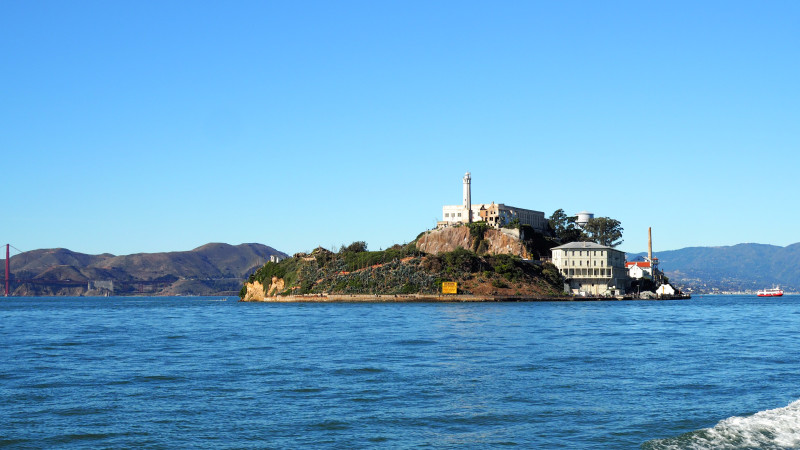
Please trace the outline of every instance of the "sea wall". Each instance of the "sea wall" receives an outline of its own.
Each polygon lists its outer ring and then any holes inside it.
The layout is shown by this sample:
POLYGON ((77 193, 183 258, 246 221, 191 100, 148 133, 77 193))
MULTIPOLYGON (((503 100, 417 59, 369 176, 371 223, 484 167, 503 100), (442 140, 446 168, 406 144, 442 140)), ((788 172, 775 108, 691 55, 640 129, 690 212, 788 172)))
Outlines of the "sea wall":
MULTIPOLYGON (((423 294, 371 295, 311 294, 306 295, 296 295, 267 297, 257 300, 246 297, 239 301, 248 302, 264 302, 287 303, 298 302, 321 303, 389 303, 393 302, 402 303, 427 302, 551 302, 555 301, 562 302, 566 301, 575 302, 639 300, 629 296, 607 297, 559 296, 540 297, 524 296, 490 296, 459 294, 455 295, 429 295, 423 294)), ((688 294, 655 300, 682 300, 691 299, 688 294)))
POLYGON ((530 302, 553 301, 586 301, 609 300, 619 300, 614 298, 572 297, 563 296, 559 297, 502 296, 488 296, 460 294, 456 295, 399 294, 395 295, 345 295, 309 294, 306 295, 266 297, 261 300, 250 299, 246 297, 240 301, 259 302, 306 302, 323 303, 327 302, 376 303, 384 303, 395 302, 402 303, 425 302, 530 302))

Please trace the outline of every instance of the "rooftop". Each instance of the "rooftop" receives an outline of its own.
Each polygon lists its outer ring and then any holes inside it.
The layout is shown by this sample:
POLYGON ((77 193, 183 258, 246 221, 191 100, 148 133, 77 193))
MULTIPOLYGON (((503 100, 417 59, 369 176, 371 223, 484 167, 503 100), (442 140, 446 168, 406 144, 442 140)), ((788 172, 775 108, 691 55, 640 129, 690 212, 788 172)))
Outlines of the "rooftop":
POLYGON ((560 246, 555 247, 552 249, 604 249, 617 250, 611 247, 605 246, 592 242, 569 242, 571 243, 564 244, 560 246))
POLYGON ((634 265, 640 267, 644 268, 648 268, 651 267, 651 263, 648 261, 636 261, 632 262, 626 262, 625 267, 628 268, 634 266, 634 265))

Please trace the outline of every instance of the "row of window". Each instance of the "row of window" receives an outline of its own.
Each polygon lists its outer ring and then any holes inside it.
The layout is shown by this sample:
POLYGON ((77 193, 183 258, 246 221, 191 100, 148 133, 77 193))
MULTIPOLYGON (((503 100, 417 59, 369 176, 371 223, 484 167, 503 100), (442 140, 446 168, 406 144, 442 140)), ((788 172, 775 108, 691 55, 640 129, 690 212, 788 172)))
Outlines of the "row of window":
MULTIPOLYGON (((595 250, 595 251, 586 251, 586 256, 591 256, 598 256, 598 251, 595 250)), ((583 256, 583 251, 577 251, 578 254, 576 255, 576 251, 572 250, 570 256, 583 256)), ((604 256, 601 254, 605 252, 604 251, 600 251, 601 252, 600 256, 604 256)))
MULTIPOLYGON (((600 260, 600 264, 599 264, 602 268, 604 265, 605 260, 600 260)), ((578 266, 582 266, 583 261, 579 259, 578 264, 579 262, 578 266)), ((599 261, 595 260, 594 259, 593 264, 594 266, 598 266, 597 262, 599 261)), ((572 266, 575 266, 575 260, 571 260, 572 266)), ((587 265, 588 267, 589 263, 587 260, 587 265)))
POLYGON ((567 277, 582 276, 609 277, 611 277, 611 268, 601 269, 569 269, 562 269, 562 274, 567 277))
MULTIPOLYGON (((452 217, 456 217, 456 213, 445 213, 444 216, 445 218, 452 217)), ((457 217, 461 217, 462 215, 461 213, 457 213, 457 217)))

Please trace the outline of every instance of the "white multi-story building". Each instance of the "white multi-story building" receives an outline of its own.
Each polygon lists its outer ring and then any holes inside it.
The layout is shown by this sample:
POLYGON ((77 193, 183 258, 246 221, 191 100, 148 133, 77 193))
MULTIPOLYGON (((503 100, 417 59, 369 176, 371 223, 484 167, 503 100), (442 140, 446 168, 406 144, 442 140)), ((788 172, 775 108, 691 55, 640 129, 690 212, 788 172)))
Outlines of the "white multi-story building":
POLYGON ((625 252, 591 242, 572 242, 551 249, 552 255, 552 262, 559 270, 566 280, 565 290, 577 295, 586 295, 597 296, 607 294, 619 295, 624 293, 630 284, 630 280, 625 265, 625 252))
POLYGON ((471 175, 468 171, 463 178, 463 203, 459 205, 443 205, 443 220, 437 223, 439 227, 449 226, 461 223, 469 223, 483 221, 496 228, 500 228, 516 219, 522 224, 528 224, 537 231, 542 233, 547 230, 548 225, 543 212, 510 206, 501 203, 497 204, 493 202, 489 204, 471 204, 471 175))

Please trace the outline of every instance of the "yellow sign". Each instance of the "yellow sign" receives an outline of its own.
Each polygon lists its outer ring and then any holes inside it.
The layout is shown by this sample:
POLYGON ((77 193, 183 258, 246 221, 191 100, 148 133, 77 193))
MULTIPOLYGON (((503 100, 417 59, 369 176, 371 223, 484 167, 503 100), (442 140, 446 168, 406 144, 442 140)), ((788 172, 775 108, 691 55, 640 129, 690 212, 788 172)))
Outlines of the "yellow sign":
POLYGON ((457 282, 442 282, 442 293, 445 294, 457 294, 457 282))

